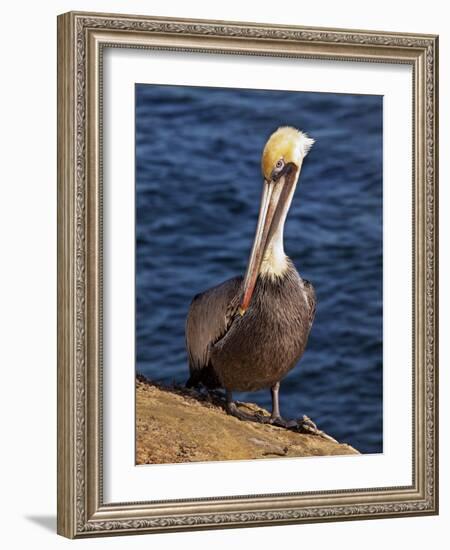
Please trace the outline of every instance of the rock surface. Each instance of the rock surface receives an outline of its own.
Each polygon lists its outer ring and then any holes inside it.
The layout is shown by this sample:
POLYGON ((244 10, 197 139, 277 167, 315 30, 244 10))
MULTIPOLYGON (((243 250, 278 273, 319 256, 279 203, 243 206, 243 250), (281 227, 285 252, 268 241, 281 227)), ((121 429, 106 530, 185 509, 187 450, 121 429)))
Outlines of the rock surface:
MULTIPOLYGON (((316 435, 299 433, 265 424, 242 421, 227 415, 219 398, 182 388, 167 388, 159 386, 139 377, 136 382, 136 464, 154 464, 204 461, 239 460, 262 458, 318 456, 360 454, 353 447, 316 435)), ((270 414, 254 404, 241 404, 248 411, 270 414)))

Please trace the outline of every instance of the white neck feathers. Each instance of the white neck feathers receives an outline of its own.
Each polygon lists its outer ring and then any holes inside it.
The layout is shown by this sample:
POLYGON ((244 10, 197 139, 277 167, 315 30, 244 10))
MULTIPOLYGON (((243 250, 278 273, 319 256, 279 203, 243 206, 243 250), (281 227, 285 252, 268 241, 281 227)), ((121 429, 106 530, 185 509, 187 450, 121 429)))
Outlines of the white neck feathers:
POLYGON ((288 267, 287 257, 284 251, 283 240, 283 227, 280 227, 278 231, 274 235, 267 249, 262 262, 260 270, 261 275, 274 279, 282 276, 288 267))
POLYGON ((274 279, 283 275, 288 268, 288 259, 284 251, 284 227, 286 219, 295 190, 300 172, 300 168, 295 175, 295 181, 290 193, 290 195, 284 206, 284 210, 280 219, 278 227, 267 247, 260 269, 260 274, 274 279))

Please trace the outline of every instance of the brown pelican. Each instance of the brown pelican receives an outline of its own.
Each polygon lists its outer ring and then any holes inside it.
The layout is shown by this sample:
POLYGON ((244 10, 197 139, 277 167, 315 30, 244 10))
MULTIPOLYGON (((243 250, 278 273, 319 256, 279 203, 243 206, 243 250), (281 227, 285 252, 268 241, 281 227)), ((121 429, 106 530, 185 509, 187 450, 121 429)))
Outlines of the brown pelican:
POLYGON ((208 388, 225 388, 227 412, 243 420, 266 422, 289 428, 299 427, 297 421, 286 422, 280 415, 279 400, 280 381, 293 368, 304 353, 315 314, 316 300, 313 286, 300 276, 290 259, 284 254, 283 239, 284 224, 295 190, 303 161, 315 141, 293 127, 281 127, 272 134, 266 144, 262 156, 262 172, 264 180, 258 223, 245 277, 232 278, 194 297, 186 320, 186 342, 189 358, 190 376, 187 387, 202 384, 208 388), (272 394, 272 417, 244 413, 232 399, 232 391, 254 391, 270 387, 272 394))

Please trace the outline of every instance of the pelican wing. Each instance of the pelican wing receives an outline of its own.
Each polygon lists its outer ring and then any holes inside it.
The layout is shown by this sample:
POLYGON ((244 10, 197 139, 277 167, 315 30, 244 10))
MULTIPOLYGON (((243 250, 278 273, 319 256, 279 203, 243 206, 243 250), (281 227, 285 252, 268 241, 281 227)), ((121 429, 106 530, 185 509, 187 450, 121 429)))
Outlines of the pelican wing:
POLYGON ((311 329, 315 316, 316 311, 316 307, 317 301, 315 291, 313 286, 307 279, 303 279, 304 290, 306 294, 309 308, 308 315, 310 329, 311 329))
POLYGON ((221 284, 195 296, 191 304, 186 321, 186 346, 188 351, 190 371, 191 375, 187 385, 192 386, 201 382, 208 386, 214 387, 219 385, 210 362, 210 348, 225 335, 229 328, 239 304, 239 300, 242 283, 242 277, 236 277, 226 281, 221 284))

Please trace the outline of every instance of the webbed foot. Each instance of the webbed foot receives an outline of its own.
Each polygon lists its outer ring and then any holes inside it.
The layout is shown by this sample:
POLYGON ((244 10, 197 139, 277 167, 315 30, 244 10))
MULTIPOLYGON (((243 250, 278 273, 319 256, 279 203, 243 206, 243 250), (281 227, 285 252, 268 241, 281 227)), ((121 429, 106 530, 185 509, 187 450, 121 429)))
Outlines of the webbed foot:
POLYGON ((308 417, 305 415, 297 420, 292 420, 287 423, 286 428, 296 432, 305 434, 318 436, 333 442, 337 442, 334 438, 330 436, 318 428, 316 424, 308 417))
POLYGON ((315 435, 321 437, 330 441, 336 442, 336 440, 318 428, 316 424, 308 417, 306 415, 296 420, 286 420, 280 416, 272 417, 265 417, 271 425, 283 428, 300 433, 311 435, 315 435))
POLYGON ((243 421, 249 421, 258 423, 267 424, 271 423, 271 418, 257 413, 248 413, 240 409, 237 404, 233 401, 228 401, 226 405, 226 409, 227 413, 243 421))
POLYGON ((297 421, 293 420, 289 421, 278 415, 279 416, 274 416, 270 417, 270 424, 274 425, 275 426, 287 429, 293 429, 296 425, 297 427, 297 421))

